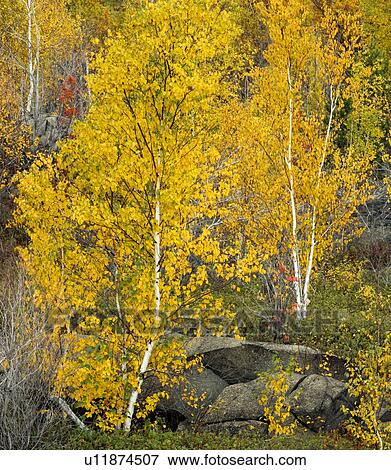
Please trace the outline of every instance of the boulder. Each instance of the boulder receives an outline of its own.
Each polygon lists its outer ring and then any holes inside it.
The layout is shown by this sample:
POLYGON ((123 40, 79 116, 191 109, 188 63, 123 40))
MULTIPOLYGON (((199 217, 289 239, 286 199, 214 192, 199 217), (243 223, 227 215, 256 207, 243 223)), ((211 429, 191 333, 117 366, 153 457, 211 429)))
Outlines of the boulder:
MULTIPOLYGON (((301 366, 303 374, 288 373, 289 389, 287 393, 292 415, 290 419, 297 419, 300 424, 311 430, 328 429, 336 428, 345 418, 341 406, 353 407, 353 400, 349 399, 346 385, 335 377, 345 377, 345 363, 335 356, 325 355, 319 351, 305 346, 242 341, 227 337, 194 337, 185 344, 189 360, 202 355, 204 367, 201 373, 196 366, 185 372, 183 381, 179 384, 163 386, 155 375, 147 377, 142 388, 141 401, 155 393, 165 391, 169 394, 169 398, 161 399, 157 406, 156 410, 173 422, 172 429, 176 429, 178 423, 186 420, 179 428, 191 426, 196 430, 215 432, 219 430, 235 433, 256 423, 264 416, 264 408, 259 402, 264 391, 270 396, 268 406, 273 406, 274 399, 273 393, 267 390, 264 373, 273 373, 276 358, 287 368, 294 365, 301 366)), ((385 406, 378 419, 389 420, 389 407, 385 406)), ((258 431, 262 424, 256 424, 258 431)))
POLYGON ((231 337, 204 336, 202 336, 192 338, 186 343, 185 348, 187 353, 189 357, 207 353, 227 348, 234 348, 240 346, 244 342, 231 337))
POLYGON ((382 407, 379 412, 379 420, 382 422, 391 422, 391 408, 389 405, 386 407, 382 407))
POLYGON ((34 131, 34 135, 39 139, 39 146, 41 149, 54 150, 58 150, 57 142, 65 137, 69 136, 70 128, 73 121, 69 118, 63 117, 56 115, 42 114, 35 119, 31 117, 26 119, 26 124, 30 126, 34 131))
MULTIPOLYGON (((240 383, 227 386, 220 394, 212 405, 210 406, 202 420, 202 424, 220 423, 228 421, 257 420, 263 416, 264 408, 260 403, 261 394, 267 389, 263 378, 259 378, 252 381, 244 383, 240 383)), ((288 378, 289 387, 288 394, 297 388, 300 382, 306 377, 298 374, 291 374, 288 378)))
POLYGON ((202 355, 204 365, 230 384, 234 384, 251 381, 257 378, 260 373, 273 370, 275 366, 274 362, 275 357, 279 358, 282 364, 287 367, 295 362, 307 373, 317 373, 320 360, 320 352, 306 346, 278 344, 263 342, 254 342, 240 341, 233 338, 212 337, 197 337, 192 339, 187 343, 186 348, 189 357, 202 355))
POLYGON ((200 424, 194 424, 188 421, 184 421, 179 424, 177 431, 181 432, 185 431, 194 432, 208 432, 216 434, 225 433, 232 435, 236 435, 241 433, 261 435, 266 435, 268 431, 268 424, 255 420, 243 420, 241 421, 228 421, 220 423, 200 424))
POLYGON ((347 375, 347 371, 346 364, 345 360, 337 356, 329 354, 320 354, 315 368, 314 373, 321 375, 331 376, 331 377, 341 381, 345 381, 348 379, 347 375))
POLYGON ((200 373, 195 367, 184 373, 184 380, 173 386, 165 386, 164 388, 156 377, 150 377, 146 380, 142 395, 143 399, 157 392, 166 391, 170 397, 159 400, 156 410, 165 413, 170 413, 175 412, 188 419, 194 420, 217 398, 224 388, 228 385, 225 381, 208 369, 203 369, 200 373))
POLYGON ((291 412, 302 424, 312 430, 316 431, 320 429, 324 429, 328 430, 337 428, 340 423, 346 418, 345 414, 341 410, 342 405, 351 407, 352 403, 348 396, 347 388, 344 383, 333 378, 313 374, 303 379, 291 394, 290 397, 291 412))

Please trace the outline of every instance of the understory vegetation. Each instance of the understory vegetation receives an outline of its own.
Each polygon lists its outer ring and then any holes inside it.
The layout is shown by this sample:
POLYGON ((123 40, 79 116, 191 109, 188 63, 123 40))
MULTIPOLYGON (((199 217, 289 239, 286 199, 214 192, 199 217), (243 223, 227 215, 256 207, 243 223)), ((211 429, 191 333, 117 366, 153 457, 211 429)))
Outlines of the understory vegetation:
POLYGON ((62 449, 67 450, 76 449, 111 449, 115 450, 132 449, 143 449, 147 450, 166 449, 184 450, 189 449, 195 450, 230 449, 272 449, 276 450, 291 449, 301 449, 346 450, 366 448, 363 444, 336 432, 318 434, 304 433, 298 433, 292 436, 262 437, 244 433, 234 436, 226 433, 218 434, 203 432, 197 434, 159 430, 139 430, 129 435, 119 432, 108 434, 97 431, 87 434, 74 430, 68 433, 61 433, 61 439, 54 437, 46 443, 46 449, 62 449))

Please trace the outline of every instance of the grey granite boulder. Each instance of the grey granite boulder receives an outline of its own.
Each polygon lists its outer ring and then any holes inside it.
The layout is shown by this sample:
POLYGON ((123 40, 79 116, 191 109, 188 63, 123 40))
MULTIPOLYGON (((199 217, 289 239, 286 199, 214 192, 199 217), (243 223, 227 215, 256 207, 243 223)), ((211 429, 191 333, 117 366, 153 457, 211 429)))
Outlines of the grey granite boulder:
MULTIPOLYGON (((261 396, 266 390, 265 380, 261 377, 252 381, 244 383, 233 384, 225 388, 220 394, 215 401, 209 408, 202 420, 203 424, 219 423, 227 421, 258 420, 263 416, 264 408, 260 403, 261 396)), ((296 388, 305 377, 298 374, 293 374, 288 377, 289 390, 288 394, 296 388)))
POLYGON ((203 369, 200 373, 195 367, 184 373, 184 380, 173 386, 162 386, 155 376, 147 379, 143 388, 142 398, 145 398, 163 390, 168 393, 169 397, 160 400, 157 406, 157 410, 165 413, 170 412, 177 412, 185 418, 194 420, 217 398, 224 388, 228 385, 225 381, 208 369, 203 369))
MULTIPOLYGON (((270 398, 268 405, 272 407, 275 400, 272 392, 267 389, 264 373, 274 374, 276 359, 289 371, 291 367, 300 366, 302 374, 287 372, 288 383, 287 400, 291 407, 291 419, 297 419, 300 424, 312 430, 329 429, 336 428, 346 417, 342 410, 342 405, 353 408, 354 404, 349 398, 346 385, 335 377, 345 377, 345 363, 335 356, 325 355, 319 351, 305 346, 243 341, 227 337, 196 337, 187 341, 185 345, 189 361, 201 355, 204 369, 200 372, 196 366, 184 373, 184 380, 178 384, 174 381, 163 387, 156 376, 147 376, 142 388, 141 402, 151 395, 164 391, 170 396, 159 401, 156 410, 168 419, 175 419, 176 423, 185 420, 179 427, 184 429, 190 426, 197 430, 216 432, 225 430, 233 434, 241 430, 253 428, 258 432, 267 425, 258 420, 265 421, 264 406, 260 404, 261 397, 265 392, 270 398)), ((378 419, 389 420, 389 407, 385 406, 378 419)))
POLYGON ((301 381, 290 396, 291 413, 304 425, 310 429, 314 430, 325 429, 327 430, 337 428, 346 417, 342 410, 342 406, 351 407, 352 403, 348 396, 347 386, 344 383, 333 378, 313 374, 301 381))
POLYGON ((318 366, 320 359, 320 355, 319 351, 304 346, 268 343, 264 342, 251 342, 235 340, 234 338, 218 337, 197 337, 190 340, 186 346, 187 352, 189 357, 193 357, 198 355, 202 355, 204 365, 213 371, 230 384, 252 381, 258 377, 260 373, 273 370, 275 366, 274 359, 277 357, 284 366, 287 367, 296 363, 303 369, 304 373, 313 373, 318 371, 318 366))

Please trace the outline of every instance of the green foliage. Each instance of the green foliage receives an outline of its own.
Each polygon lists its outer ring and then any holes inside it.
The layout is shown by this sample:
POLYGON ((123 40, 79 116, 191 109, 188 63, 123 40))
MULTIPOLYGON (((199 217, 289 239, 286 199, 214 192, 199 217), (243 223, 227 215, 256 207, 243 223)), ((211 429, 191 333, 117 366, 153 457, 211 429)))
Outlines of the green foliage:
MULTIPOLYGON (((138 449, 149 450, 166 449, 187 450, 192 449, 196 450, 231 449, 271 449, 275 450, 292 449, 353 449, 360 448, 360 444, 337 433, 319 434, 317 435, 304 431, 292 436, 283 436, 267 438, 249 434, 243 434, 236 436, 231 436, 227 434, 203 433, 205 432, 196 433, 163 431, 146 429, 133 432, 132 434, 126 434, 122 432, 109 433, 97 432, 87 433, 72 431, 66 434, 60 446, 55 449, 110 449, 117 450, 130 449, 134 450, 138 449)), ((50 441, 45 448, 50 449, 50 441)))
POLYGON ((365 29, 373 44, 389 59, 391 50, 391 41, 389 32, 391 17, 391 8, 389 0, 360 0, 361 7, 363 14, 364 23, 365 29))
POLYGON ((345 358, 355 358, 361 350, 369 350, 383 341, 391 326, 389 311, 391 304, 391 298, 389 290, 383 285, 378 283, 378 279, 366 267, 364 260, 358 261, 351 261, 347 256, 338 259, 330 260, 328 266, 324 265, 323 270, 317 272, 314 285, 314 291, 308 318, 301 324, 300 329, 292 330, 292 340, 305 343, 345 358))

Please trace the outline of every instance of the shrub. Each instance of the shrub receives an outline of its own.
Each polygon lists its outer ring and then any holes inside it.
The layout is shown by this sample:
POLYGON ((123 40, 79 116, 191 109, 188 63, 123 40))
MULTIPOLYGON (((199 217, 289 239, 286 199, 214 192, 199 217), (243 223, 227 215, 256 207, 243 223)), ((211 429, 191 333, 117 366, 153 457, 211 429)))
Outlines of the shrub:
POLYGON ((343 409, 349 415, 349 419, 346 425, 347 430, 356 438, 360 440, 366 445, 370 447, 377 447, 380 449, 391 448, 391 422, 383 423, 381 420, 381 414, 391 402, 391 334, 389 332, 382 346, 378 345, 374 348, 360 352, 355 360, 349 362, 348 368, 350 377, 348 384, 350 394, 356 401, 356 406, 353 410, 343 409))
POLYGON ((264 418, 268 424, 268 432, 276 436, 287 435, 292 435, 297 428, 297 421, 292 418, 291 409, 287 395, 289 388, 288 375, 294 368, 293 363, 289 366, 287 372, 284 368, 279 358, 275 356, 274 361, 274 370, 270 372, 266 372, 262 374, 266 384, 266 389, 261 393, 260 403, 264 408, 264 418))
POLYGON ((51 408, 51 383, 55 372, 58 352, 51 343, 44 312, 36 311, 31 300, 31 294, 26 288, 24 274, 19 270, 15 279, 11 281, 11 276, 5 277, 3 272, 2 281, 4 285, 0 287, 0 449, 33 449, 40 445, 53 423, 60 418, 51 408))

